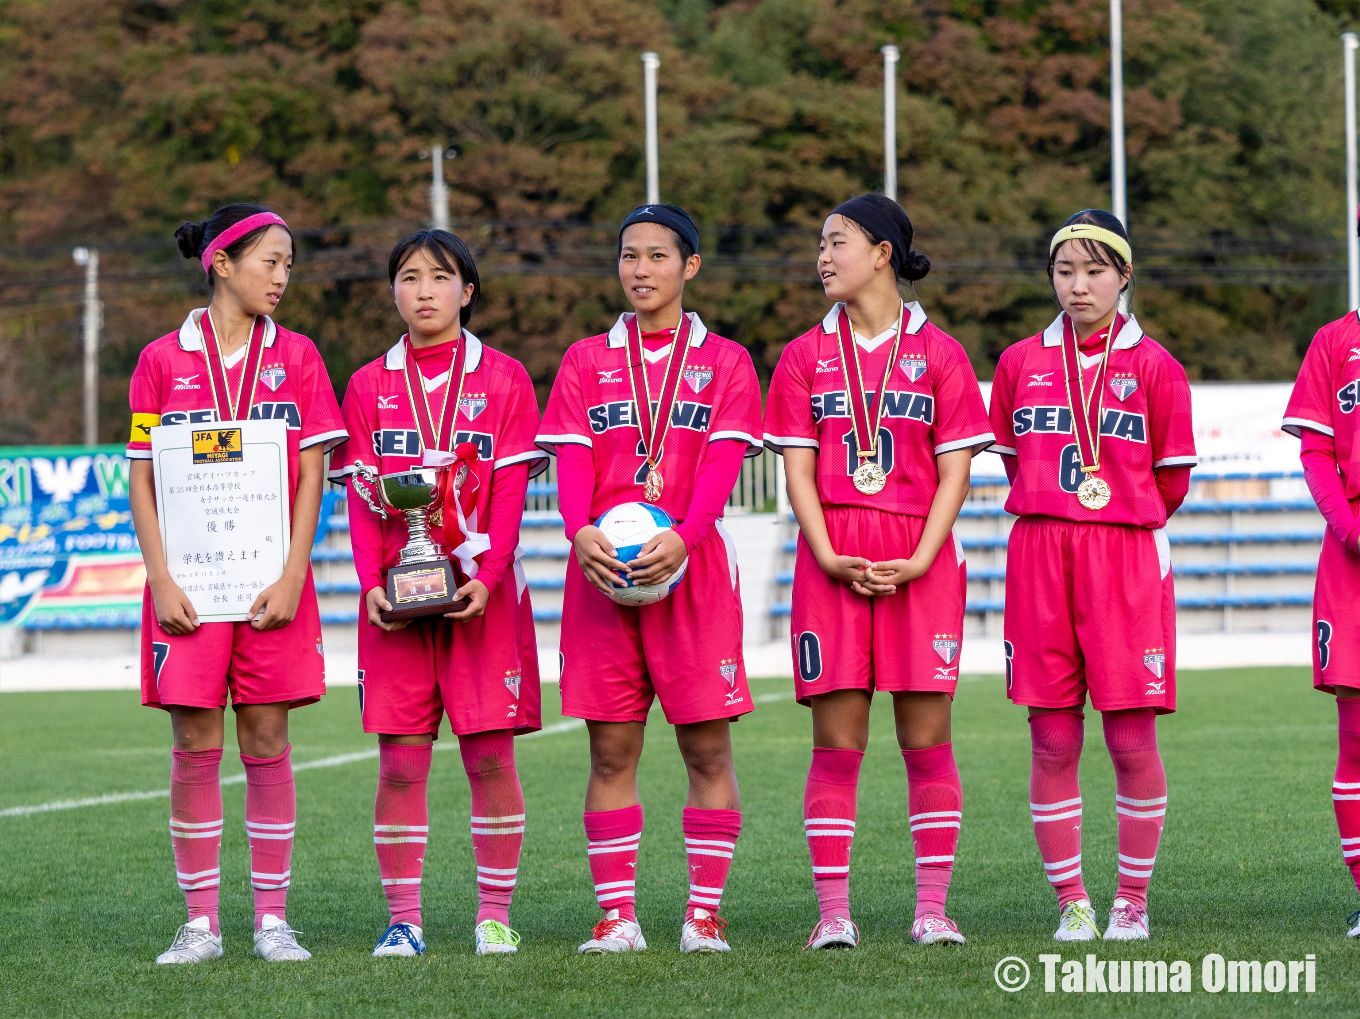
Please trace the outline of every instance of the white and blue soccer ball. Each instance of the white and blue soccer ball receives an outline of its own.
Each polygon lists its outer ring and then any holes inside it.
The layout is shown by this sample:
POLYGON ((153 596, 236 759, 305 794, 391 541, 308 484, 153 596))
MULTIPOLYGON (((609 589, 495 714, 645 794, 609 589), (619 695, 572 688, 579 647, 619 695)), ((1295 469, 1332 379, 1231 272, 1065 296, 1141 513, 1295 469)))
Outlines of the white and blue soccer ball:
MULTIPOLYGON (((620 561, 627 563, 638 557, 646 543, 662 531, 673 528, 675 520, 659 507, 643 502, 631 502, 616 506, 606 512, 596 521, 596 525, 615 548, 620 561)), ((687 556, 674 574, 663 583, 650 585, 635 585, 621 571, 615 571, 629 586, 614 588, 611 597, 620 604, 634 606, 653 604, 665 598, 679 585, 686 571, 688 561, 687 556)))

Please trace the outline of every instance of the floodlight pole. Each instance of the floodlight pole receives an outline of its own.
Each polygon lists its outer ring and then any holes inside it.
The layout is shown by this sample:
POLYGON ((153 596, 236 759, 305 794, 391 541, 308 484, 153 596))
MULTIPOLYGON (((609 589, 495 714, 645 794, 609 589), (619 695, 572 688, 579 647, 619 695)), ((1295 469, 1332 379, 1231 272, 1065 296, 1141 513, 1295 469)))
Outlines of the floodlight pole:
POLYGON ((98 295, 98 273, 99 259, 97 250, 78 246, 72 253, 73 261, 85 267, 85 280, 83 330, 84 359, 83 402, 84 443, 89 447, 98 443, 98 356, 102 311, 98 295))
POLYGON ((1357 176, 1356 51, 1360 41, 1355 33, 1348 32, 1342 35, 1343 45, 1345 82, 1347 208, 1346 232, 1348 257, 1348 307, 1352 312, 1360 308, 1360 236, 1356 235, 1360 216, 1360 198, 1357 176))
POLYGON ((659 55, 651 50, 643 54, 641 59, 644 65, 646 181, 648 204, 659 204, 659 162, 657 112, 657 71, 660 65, 659 55))
MULTIPOLYGON (((445 181, 443 164, 446 150, 442 145, 435 145, 431 147, 432 181, 430 192, 431 214, 431 229, 449 230, 449 190, 445 181)), ((456 154, 449 151, 449 158, 454 158, 456 154)))
POLYGON ((1111 116, 1112 154, 1112 202, 1114 215, 1127 227, 1124 96, 1122 65, 1122 0, 1110 0, 1111 116))
POLYGON ((897 199, 896 108, 896 71, 900 53, 896 45, 884 45, 880 51, 883 57, 884 71, 884 194, 893 200, 897 199))

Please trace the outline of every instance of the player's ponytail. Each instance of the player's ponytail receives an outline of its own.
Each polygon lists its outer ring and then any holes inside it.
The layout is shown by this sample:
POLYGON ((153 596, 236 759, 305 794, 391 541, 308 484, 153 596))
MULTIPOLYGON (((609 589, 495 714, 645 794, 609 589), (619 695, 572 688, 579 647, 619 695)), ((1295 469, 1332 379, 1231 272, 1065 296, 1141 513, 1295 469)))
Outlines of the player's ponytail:
MULTIPOLYGON (((1102 241, 1098 236, 1075 236, 1067 238, 1080 247, 1089 258, 1099 264, 1111 266, 1127 281, 1121 289, 1118 306, 1120 312, 1127 315, 1132 311, 1136 287, 1132 267, 1132 253, 1127 231, 1123 223, 1109 211, 1095 209, 1087 209, 1075 214, 1065 221, 1058 235, 1075 225, 1087 225, 1114 237, 1102 241)), ((1052 286, 1056 256, 1062 242, 1055 236, 1046 270, 1052 286)))
POLYGON ((216 246, 234 260, 253 247, 271 226, 282 226, 293 240, 293 234, 283 219, 262 206, 250 203, 234 203, 219 208, 204 222, 184 222, 175 232, 174 236, 179 250, 184 258, 204 261, 209 289, 213 290, 216 274, 211 271, 211 261, 203 259, 216 240, 247 220, 258 217, 259 224, 231 238, 227 243, 216 246))

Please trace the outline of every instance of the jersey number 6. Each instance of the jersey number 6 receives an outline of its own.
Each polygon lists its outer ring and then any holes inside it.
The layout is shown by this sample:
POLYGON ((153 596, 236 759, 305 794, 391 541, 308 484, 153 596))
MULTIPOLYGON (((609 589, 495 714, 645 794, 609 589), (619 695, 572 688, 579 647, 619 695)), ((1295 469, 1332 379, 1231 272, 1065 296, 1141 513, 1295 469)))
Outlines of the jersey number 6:
POLYGON ((1083 479, 1079 452, 1077 444, 1069 444, 1063 448, 1061 455, 1059 484, 1062 490, 1068 493, 1076 493, 1083 479))

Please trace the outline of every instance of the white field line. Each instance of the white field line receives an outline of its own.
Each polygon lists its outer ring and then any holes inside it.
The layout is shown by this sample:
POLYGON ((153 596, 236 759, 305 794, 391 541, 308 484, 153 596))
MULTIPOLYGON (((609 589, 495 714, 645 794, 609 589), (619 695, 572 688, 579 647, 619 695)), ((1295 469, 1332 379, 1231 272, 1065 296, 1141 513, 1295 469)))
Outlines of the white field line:
MULTIPOLYGON (((0 818, 30 816, 35 814, 136 801, 169 798, 170 789, 159 789, 113 793, 95 797, 56 801, 40 804, 0 809, 0 818)), ((378 758, 379 751, 376 747, 368 750, 331 756, 294 764, 294 772, 336 767, 355 762, 378 758)), ((518 738, 527 739, 556 734, 582 728, 585 723, 578 719, 567 719, 518 738)), ((245 782, 244 772, 221 777, 221 786, 239 785, 245 782)), ((435 750, 451 750, 457 747, 456 741, 435 745, 435 750)))

